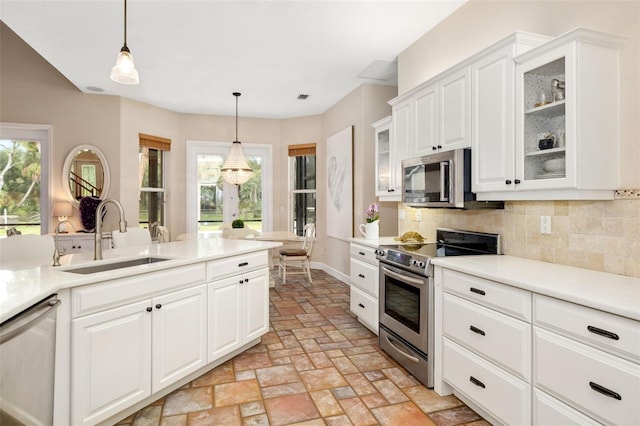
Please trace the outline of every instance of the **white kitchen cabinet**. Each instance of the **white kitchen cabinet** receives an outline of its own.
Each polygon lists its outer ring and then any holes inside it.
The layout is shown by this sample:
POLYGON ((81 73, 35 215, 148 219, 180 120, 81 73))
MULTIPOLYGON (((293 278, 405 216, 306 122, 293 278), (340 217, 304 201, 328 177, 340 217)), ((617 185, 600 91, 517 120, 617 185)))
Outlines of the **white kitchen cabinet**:
POLYGON ((357 319, 375 333, 378 334, 379 324, 379 278, 378 261, 375 254, 375 247, 368 245, 351 242, 350 247, 350 310, 359 318, 357 319))
MULTIPOLYGON (((389 144, 388 167, 387 171, 389 178, 386 187, 386 195, 383 187, 375 189, 380 201, 400 201, 401 197, 403 173, 401 166, 401 161, 407 158, 408 147, 412 144, 413 136, 411 131, 413 120, 413 99, 410 97, 393 103, 390 101, 392 108, 391 124, 389 138, 389 144)), ((374 123, 374 127, 388 125, 386 118, 382 120, 374 123)))
POLYGON ((619 145, 619 37, 583 29, 577 29, 556 38, 515 58, 515 146, 513 159, 507 150, 498 151, 498 158, 487 158, 489 153, 479 153, 478 168, 480 173, 474 181, 478 200, 576 199, 612 199, 618 185, 619 145), (563 95, 551 90, 554 80, 564 82, 563 95), (541 149, 539 142, 546 137, 554 139, 552 147, 541 149))
POLYGON ((395 196, 395 175, 392 179, 393 171, 391 166, 393 163, 392 156, 394 158, 391 127, 391 115, 372 124, 375 134, 374 138, 375 162, 376 196, 381 197, 389 197, 395 196), (392 187, 392 181, 394 182, 392 187))
POLYGON ((109 418, 206 364, 206 303, 205 266, 201 264, 187 266, 78 287, 71 290, 71 424, 86 425, 95 424, 109 418))
MULTIPOLYGON (((640 348, 640 323, 630 319, 541 295, 534 295, 534 385, 537 392, 556 405, 564 404, 597 421, 606 424, 640 424, 640 367, 638 352, 640 348)), ((536 422, 541 425, 546 423, 536 422)))
POLYGON ((482 408, 492 421, 507 424, 530 424, 531 417, 531 293, 477 277, 444 269, 438 275, 442 280, 441 286, 435 286, 443 289, 442 300, 442 378, 460 394, 482 408))
POLYGON ((269 328, 268 313, 269 272, 267 268, 249 272, 213 281, 208 284, 209 322, 208 357, 209 363, 229 353, 254 339, 258 338, 267 332, 269 328))
POLYGON ((515 71, 514 57, 548 41, 550 37, 530 33, 516 32, 477 55, 471 64, 471 123, 472 169, 472 188, 474 192, 483 192, 501 190, 508 179, 512 179, 515 174, 515 129, 514 125, 515 71))
POLYGON ((204 284, 199 286, 161 295, 72 320, 72 424, 94 424, 115 414, 163 388, 167 385, 206 364, 206 288, 204 284))

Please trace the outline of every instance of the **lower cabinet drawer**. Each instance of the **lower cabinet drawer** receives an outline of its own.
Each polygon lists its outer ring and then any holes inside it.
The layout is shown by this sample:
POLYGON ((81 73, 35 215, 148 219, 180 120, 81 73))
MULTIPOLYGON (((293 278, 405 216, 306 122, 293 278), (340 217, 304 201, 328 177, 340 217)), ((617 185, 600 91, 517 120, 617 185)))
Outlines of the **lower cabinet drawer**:
POLYGON ((378 300, 357 288, 352 285, 350 293, 350 309, 359 319, 362 322, 377 334, 378 332, 379 321, 378 300))
POLYGON ((444 292, 443 321, 443 333, 450 338, 497 363, 501 367, 524 380, 529 382, 531 378, 531 325, 450 294, 444 292))
POLYGON ((379 289, 379 272, 377 266, 355 259, 351 258, 350 263, 350 280, 352 285, 354 284, 363 290, 371 294, 375 297, 378 297, 379 289))
POLYGON ((599 423, 543 392, 535 388, 533 400, 533 425, 540 426, 596 426, 601 424, 599 423))
POLYGON ((526 425, 531 423, 531 386, 457 344, 446 338, 443 341, 443 379, 459 392, 473 401, 502 423, 510 425, 526 425))
POLYGON ((541 329, 534 327, 534 385, 541 389, 605 424, 628 425, 640 425, 640 365, 622 359, 541 329))

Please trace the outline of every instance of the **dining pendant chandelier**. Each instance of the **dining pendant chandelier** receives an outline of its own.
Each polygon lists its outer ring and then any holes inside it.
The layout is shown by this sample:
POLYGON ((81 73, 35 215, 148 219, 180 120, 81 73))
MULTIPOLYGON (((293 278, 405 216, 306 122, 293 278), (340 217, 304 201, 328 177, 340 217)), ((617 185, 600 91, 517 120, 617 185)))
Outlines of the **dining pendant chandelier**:
POLYGON ((111 71, 110 77, 113 81, 124 84, 134 85, 139 83, 139 75, 134 65, 133 58, 127 45, 127 1, 124 0, 124 44, 119 53, 116 64, 111 71))
POLYGON ((223 178, 227 182, 231 184, 238 185, 245 183, 251 178, 253 171, 248 165, 245 159, 242 148, 241 143, 238 139, 238 98, 242 94, 238 92, 234 92, 233 94, 236 98, 236 137, 232 144, 227 157, 221 169, 223 178))

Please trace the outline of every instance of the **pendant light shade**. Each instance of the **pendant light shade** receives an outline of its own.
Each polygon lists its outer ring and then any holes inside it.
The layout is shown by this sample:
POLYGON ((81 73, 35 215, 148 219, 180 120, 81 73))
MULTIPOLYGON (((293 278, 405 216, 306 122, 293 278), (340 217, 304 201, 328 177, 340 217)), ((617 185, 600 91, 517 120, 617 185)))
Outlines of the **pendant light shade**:
POLYGON ((127 38, 127 2, 124 0, 124 44, 119 53, 116 64, 111 71, 110 77, 113 81, 124 84, 134 85, 139 83, 139 75, 134 65, 133 58, 127 46, 126 40, 127 38))
POLYGON ((251 178, 253 172, 247 163, 242 148, 241 143, 238 139, 238 98, 242 94, 238 92, 234 92, 233 94, 236 98, 236 139, 232 144, 230 150, 221 170, 222 172, 223 179, 230 184, 239 185, 245 183, 251 178))

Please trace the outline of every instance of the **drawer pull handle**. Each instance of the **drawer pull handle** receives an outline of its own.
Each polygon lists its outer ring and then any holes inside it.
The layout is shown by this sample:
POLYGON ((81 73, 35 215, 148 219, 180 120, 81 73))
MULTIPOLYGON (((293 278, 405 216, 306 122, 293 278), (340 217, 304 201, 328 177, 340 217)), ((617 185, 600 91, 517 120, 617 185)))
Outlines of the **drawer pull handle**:
POLYGON ((238 267, 243 267, 248 265, 248 262, 243 262, 239 264, 238 263, 238 267))
POLYGON ((153 308, 151 307, 147 307, 146 310, 148 312, 152 312, 153 308))
POLYGON ((619 340, 619 336, 615 333, 595 327, 591 326, 588 326, 587 329, 591 332, 614 340, 619 340))
POLYGON ((360 251, 361 252, 358 252, 359 255, 364 256, 365 256, 365 253, 360 251))
POLYGON ((157 309, 161 309, 162 305, 160 304, 156 304, 155 307, 157 309))
POLYGON ((364 309, 366 307, 361 303, 359 303, 358 306, 364 309))
POLYGON ((479 387, 484 388, 482 389, 486 388, 485 384, 480 381, 472 376, 469 377, 470 382, 479 387))
POLYGON ((486 294, 484 290, 479 289, 472 287, 471 286, 470 291, 477 294, 485 296, 484 295, 486 294))
POLYGON ((589 386, 595 391, 607 396, 608 396, 617 400, 621 400, 622 399, 621 395, 596 383, 592 382, 589 382, 589 386))
POLYGON ((363 279, 366 277, 362 274, 358 274, 359 277, 363 279))
POLYGON ((482 330, 472 325, 468 328, 473 332, 479 334, 483 336, 485 336, 486 333, 482 330))

